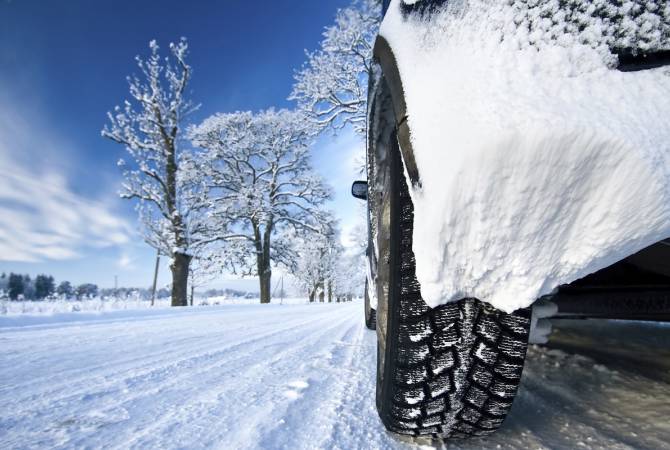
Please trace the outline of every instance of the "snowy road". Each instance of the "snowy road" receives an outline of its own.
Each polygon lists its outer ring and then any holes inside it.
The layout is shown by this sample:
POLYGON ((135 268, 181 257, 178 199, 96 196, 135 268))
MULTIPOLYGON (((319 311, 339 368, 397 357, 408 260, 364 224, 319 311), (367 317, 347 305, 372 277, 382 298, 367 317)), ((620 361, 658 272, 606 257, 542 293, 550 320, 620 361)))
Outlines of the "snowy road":
MULTIPOLYGON (((362 304, 274 306, 226 306, 195 309, 108 313, 96 317, 81 315, 82 321, 25 325, 0 317, 0 448, 223 448, 345 449, 408 448, 439 443, 401 441, 387 434, 379 424, 374 407, 375 336, 362 325, 362 304)), ((670 448, 670 327, 643 324, 563 322, 547 348, 531 348, 520 393, 504 428, 488 440, 450 443, 449 448, 670 448)))

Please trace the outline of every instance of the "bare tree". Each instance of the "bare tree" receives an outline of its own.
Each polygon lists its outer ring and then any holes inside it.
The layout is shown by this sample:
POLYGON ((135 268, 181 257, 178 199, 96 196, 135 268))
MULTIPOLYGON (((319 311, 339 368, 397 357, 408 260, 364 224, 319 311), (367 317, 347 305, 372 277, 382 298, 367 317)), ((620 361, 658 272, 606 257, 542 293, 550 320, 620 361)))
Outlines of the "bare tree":
POLYGON ((177 44, 170 43, 170 57, 161 58, 156 40, 149 43, 151 53, 147 60, 136 57, 141 76, 128 77, 130 97, 122 107, 116 106, 113 112, 108 113, 109 124, 102 129, 102 136, 124 145, 131 156, 132 162, 128 167, 122 159, 119 164, 124 167, 123 198, 136 200, 144 239, 161 253, 171 258, 172 286, 172 306, 187 306, 187 286, 192 247, 203 226, 194 217, 204 206, 201 195, 196 195, 198 184, 193 176, 194 172, 183 169, 188 166, 188 155, 182 152, 179 146, 183 122, 186 116, 197 108, 187 97, 187 89, 191 76, 191 68, 186 62, 188 44, 183 37, 177 44))
POLYGON ((321 128, 330 127, 336 130, 350 123, 360 135, 365 135, 368 81, 372 74, 372 48, 381 17, 381 5, 379 0, 354 0, 350 6, 338 11, 334 24, 325 29, 320 47, 317 51, 307 53, 307 62, 295 75, 295 83, 289 99, 297 101, 300 108, 321 128))
POLYGON ((254 114, 247 112, 213 115, 188 132, 194 145, 204 149, 201 166, 208 181, 208 197, 211 204, 212 229, 211 242, 222 246, 228 256, 226 262, 232 272, 259 277, 261 303, 270 303, 272 264, 278 264, 291 268, 295 262, 295 252, 291 236, 301 233, 320 232, 327 218, 320 206, 330 197, 330 190, 315 173, 311 166, 309 151, 313 129, 301 113, 285 110, 268 110, 254 114))

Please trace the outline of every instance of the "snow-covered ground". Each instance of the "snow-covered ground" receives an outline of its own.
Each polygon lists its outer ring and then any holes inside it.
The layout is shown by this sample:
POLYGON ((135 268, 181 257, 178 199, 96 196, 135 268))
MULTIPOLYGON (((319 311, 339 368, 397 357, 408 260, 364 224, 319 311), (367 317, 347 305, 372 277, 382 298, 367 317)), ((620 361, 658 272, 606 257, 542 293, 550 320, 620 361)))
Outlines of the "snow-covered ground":
MULTIPOLYGON (((375 333, 364 328, 361 302, 342 304, 279 305, 226 305, 203 308, 121 311, 94 314, 41 316, 24 323, 5 316, 0 323, 0 448, 239 448, 302 449, 327 448, 354 449, 440 447, 439 443, 400 440, 384 432, 374 409, 375 333)), ((449 443, 449 448, 670 448, 670 326, 614 322, 560 322, 548 347, 531 348, 520 393, 503 430, 487 440, 449 443)))
MULTIPOLYGON (((147 300, 137 299, 101 298, 97 297, 91 299, 75 300, 14 301, 0 299, 0 317, 4 315, 13 318, 31 316, 38 316, 68 313, 98 313, 123 310, 163 309, 172 307, 170 299, 157 299, 154 306, 147 300)), ((194 301, 196 306, 238 305, 259 304, 259 298, 230 297, 217 296, 215 297, 196 297, 194 301)), ((290 297, 283 299, 274 299, 274 303, 291 304, 303 304, 309 301, 305 298, 290 297)), ((55 320, 63 319, 60 317, 55 320)))

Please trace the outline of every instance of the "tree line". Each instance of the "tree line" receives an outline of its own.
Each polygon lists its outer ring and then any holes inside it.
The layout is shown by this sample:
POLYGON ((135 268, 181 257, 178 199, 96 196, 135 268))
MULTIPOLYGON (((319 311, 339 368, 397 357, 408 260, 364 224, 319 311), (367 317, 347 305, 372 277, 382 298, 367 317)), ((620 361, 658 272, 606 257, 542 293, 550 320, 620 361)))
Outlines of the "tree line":
POLYGON ((124 146, 130 158, 118 161, 124 176, 121 197, 135 201, 143 239, 160 254, 169 258, 172 281, 172 306, 187 306, 189 279, 192 291, 198 280, 219 272, 258 277, 261 303, 269 303, 272 295, 272 269, 280 266, 297 277, 312 301, 317 295, 349 299, 356 290, 362 290, 364 271, 360 252, 346 252, 339 243, 338 222, 325 205, 331 197, 331 189, 312 167, 311 147, 319 134, 328 129, 334 132, 350 124, 358 133, 364 133, 368 77, 371 72, 372 43, 381 14, 379 0, 355 0, 350 7, 338 11, 335 24, 325 29, 319 51, 307 53, 307 62, 295 75, 296 82, 289 98, 297 103, 297 108, 215 113, 200 123, 189 123, 189 116, 200 107, 190 99, 191 66, 187 62, 188 44, 185 38, 169 45, 168 56, 162 56, 157 41, 150 41, 148 57, 135 57, 139 74, 128 77, 129 98, 110 112, 102 136, 124 146))
MULTIPOLYGON (((26 300, 31 301, 54 300, 82 300, 95 298, 108 299, 123 299, 144 300, 148 301, 153 297, 160 299, 171 298, 171 286, 157 288, 154 295, 152 288, 132 287, 100 288, 94 283, 84 283, 75 285, 65 280, 57 283, 52 275, 39 274, 34 279, 27 275, 12 273, 7 274, 3 272, 0 276, 0 299, 9 299, 13 301, 26 300)), ((231 297, 249 299, 257 298, 257 293, 228 288, 218 289, 212 288, 203 292, 204 298, 221 297, 231 297)), ((189 300, 193 305, 193 296, 189 300)))
POLYGON ((78 299, 91 298, 98 296, 98 286, 90 283, 86 283, 74 286, 68 281, 63 281, 57 285, 53 276, 42 274, 38 275, 33 279, 28 275, 24 275, 12 273, 2 273, 0 276, 0 293, 0 297, 5 296, 12 300, 40 300, 60 298, 69 299, 74 298, 78 299))

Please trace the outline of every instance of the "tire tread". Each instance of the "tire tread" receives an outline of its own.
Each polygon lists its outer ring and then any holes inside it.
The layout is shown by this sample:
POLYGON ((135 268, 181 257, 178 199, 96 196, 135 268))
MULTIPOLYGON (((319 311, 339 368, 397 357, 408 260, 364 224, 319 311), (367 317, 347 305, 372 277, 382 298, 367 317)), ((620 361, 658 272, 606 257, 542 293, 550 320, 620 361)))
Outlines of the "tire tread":
POLYGON ((414 436, 420 435, 438 438, 459 438, 488 435, 500 427, 510 409, 521 379, 530 325, 530 314, 528 308, 508 315, 478 300, 470 298, 430 309, 423 300, 415 272, 415 261, 412 247, 413 207, 404 175, 399 177, 399 230, 401 238, 398 243, 399 264, 394 268, 399 285, 396 291, 397 299, 388 306, 395 309, 388 319, 397 322, 388 328, 397 330, 396 334, 391 333, 387 339, 395 339, 392 343, 386 342, 388 365, 392 373, 385 375, 387 382, 378 392, 381 397, 380 415, 387 429, 396 433, 414 436))

